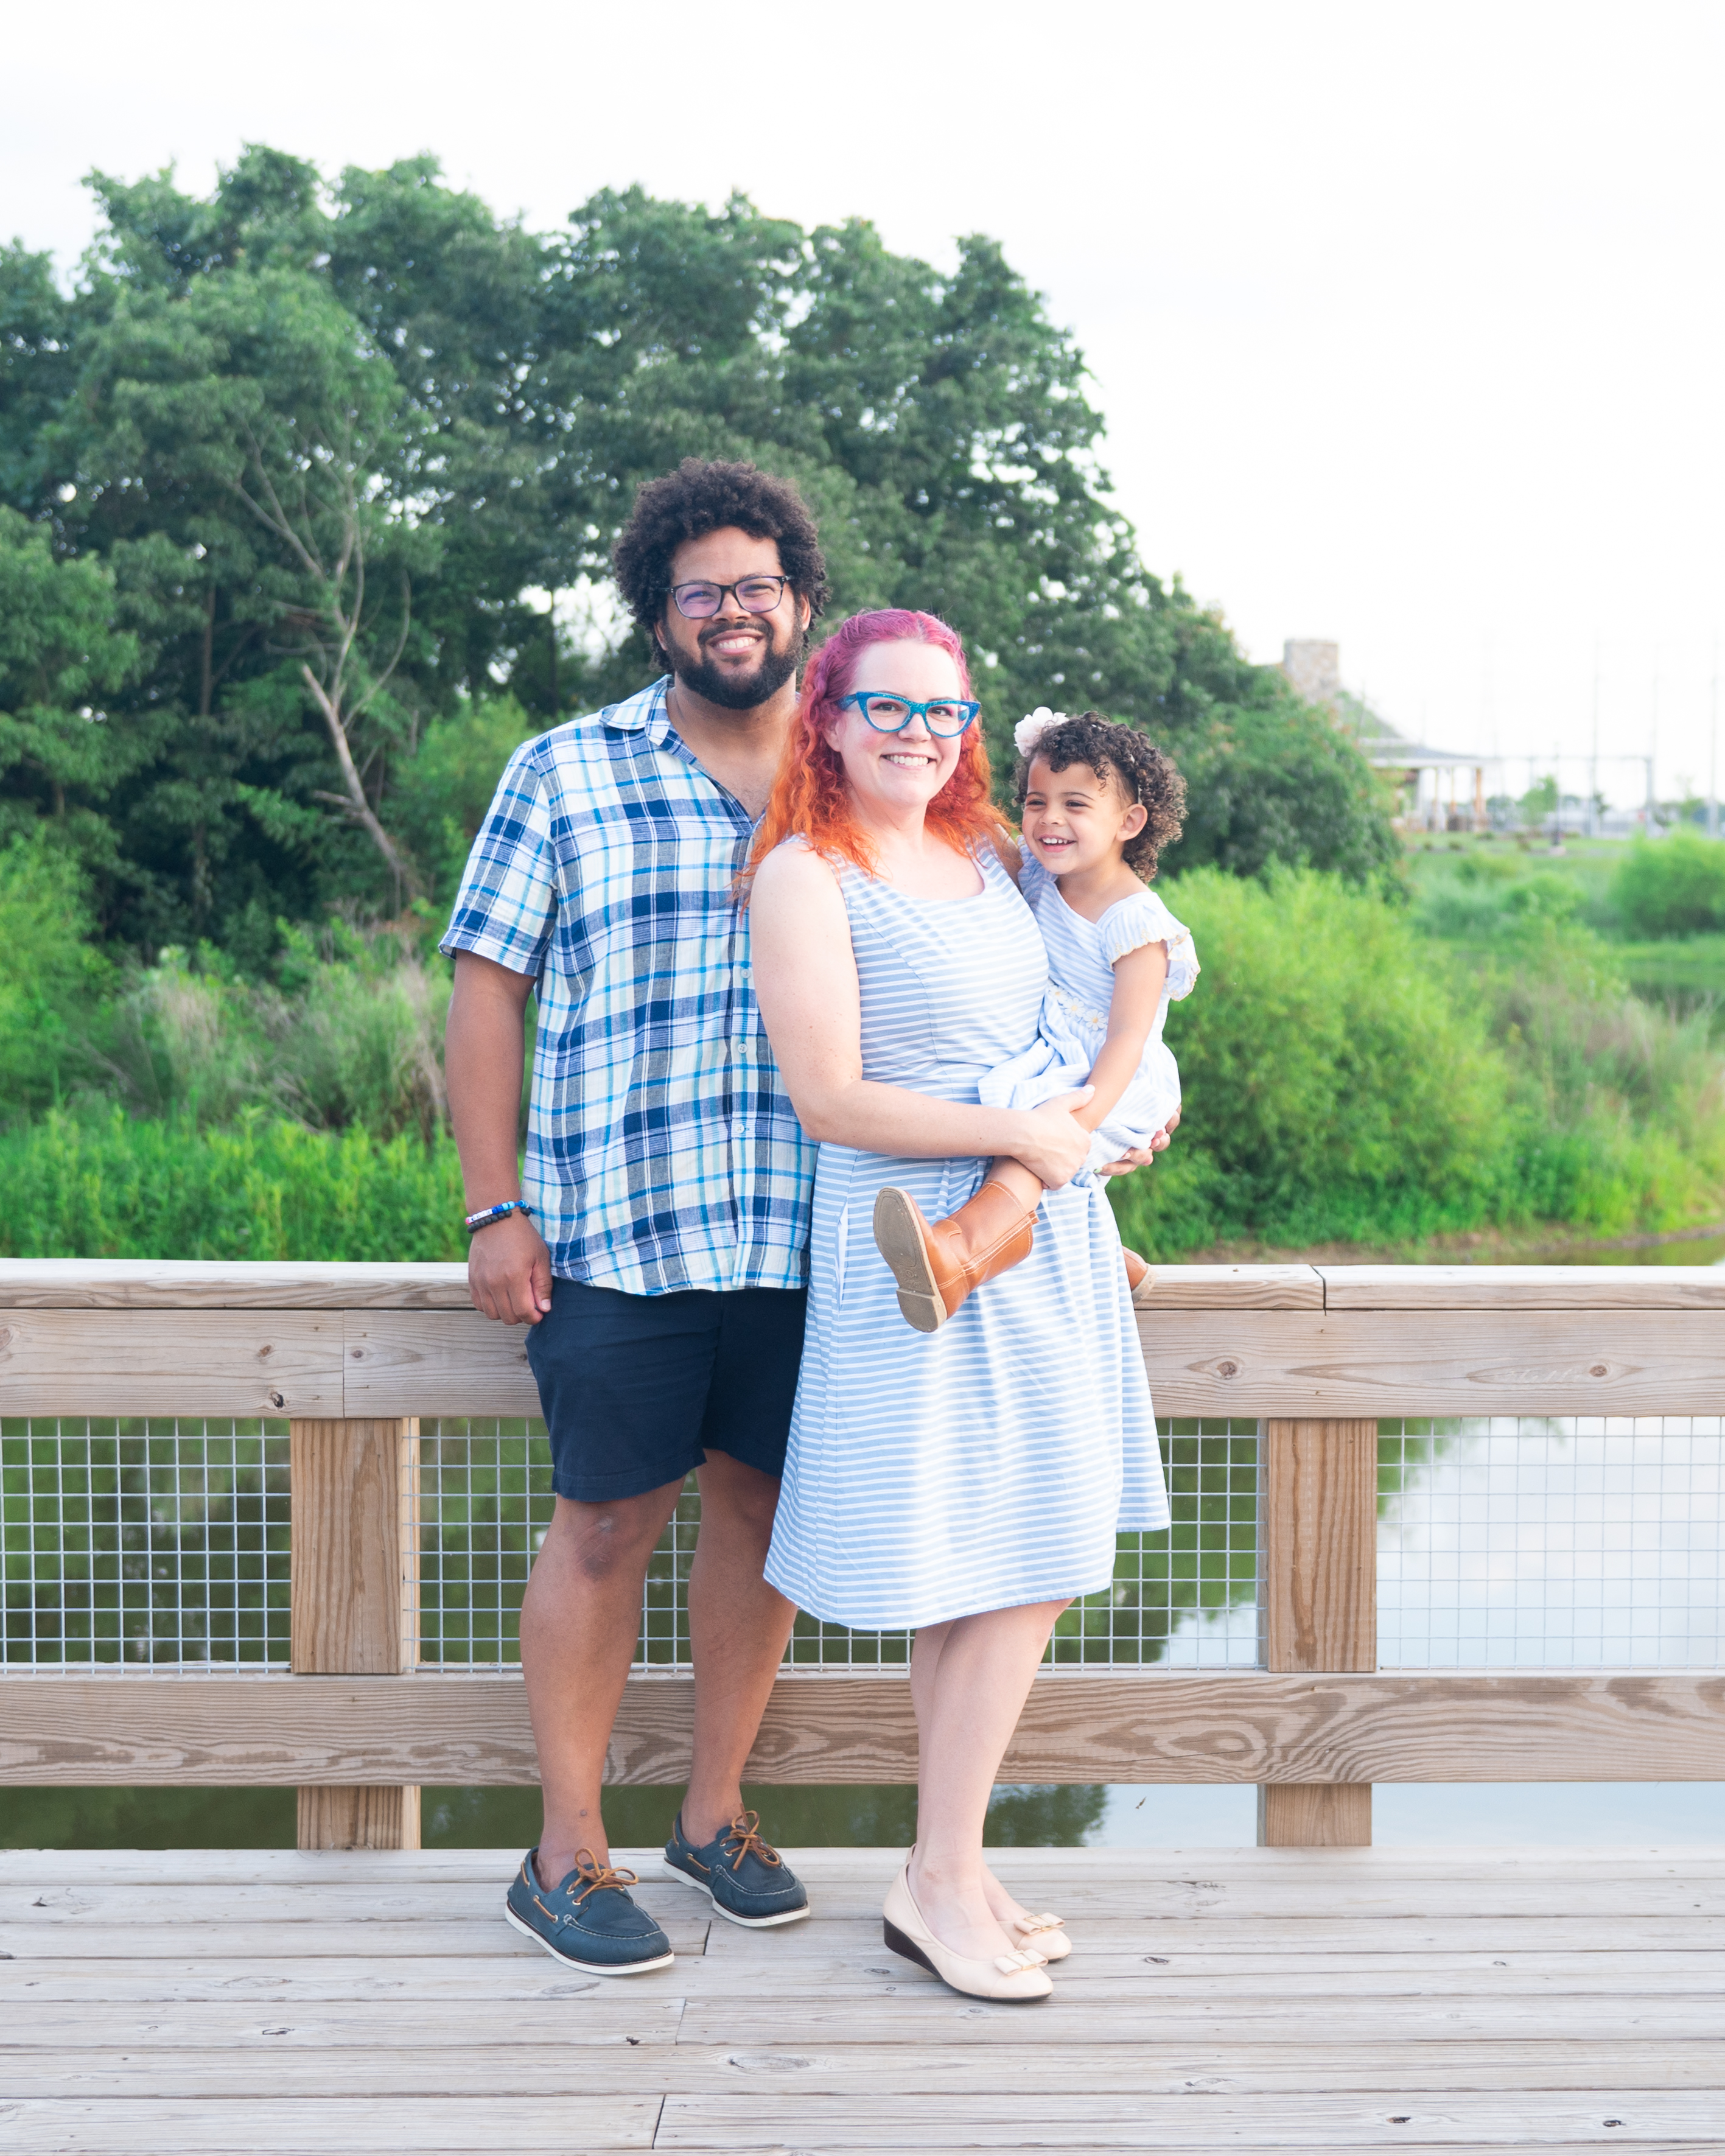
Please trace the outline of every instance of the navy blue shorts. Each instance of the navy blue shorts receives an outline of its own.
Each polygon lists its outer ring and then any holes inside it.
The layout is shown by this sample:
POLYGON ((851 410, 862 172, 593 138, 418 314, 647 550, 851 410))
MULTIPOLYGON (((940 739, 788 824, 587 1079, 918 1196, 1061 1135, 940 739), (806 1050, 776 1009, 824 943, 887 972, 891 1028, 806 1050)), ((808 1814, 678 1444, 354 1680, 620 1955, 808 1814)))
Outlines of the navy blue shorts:
POLYGON ((527 1333, 526 1347, 547 1426, 556 1493, 569 1499, 599 1503, 638 1495, 683 1479, 715 1449, 775 1477, 782 1476, 802 1350, 806 1303, 805 1289, 687 1290, 645 1296, 559 1277, 552 1281, 552 1308, 527 1333))

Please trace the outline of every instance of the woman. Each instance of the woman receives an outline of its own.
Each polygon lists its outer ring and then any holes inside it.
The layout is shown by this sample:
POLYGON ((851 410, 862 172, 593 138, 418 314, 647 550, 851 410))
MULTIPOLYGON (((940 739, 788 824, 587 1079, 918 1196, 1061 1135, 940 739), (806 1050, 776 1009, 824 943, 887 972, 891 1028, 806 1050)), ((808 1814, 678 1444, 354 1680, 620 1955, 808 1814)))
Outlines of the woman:
POLYGON ((818 1141, 807 1342, 767 1578, 822 1619, 864 1629, 916 1628, 911 1681, 920 1740, 918 1842, 886 1900, 887 1943, 976 1996, 1029 1999, 1052 1989, 1045 1964, 1068 1951, 1056 1919, 1031 1917, 1004 1891, 982 1860, 983 1825, 994 1778, 1056 1618, 1072 1598, 1111 1584, 1117 1527, 1160 1528, 1168 1519, 1149 1400, 1112 1214, 1097 1189, 1070 1185, 1090 1141, 1070 1112, 1085 1092, 1027 1111, 979 1106, 978 1079, 1034 1040, 1047 970, 1040 934, 1012 880, 959 638, 929 615, 896 610, 853 617, 809 664, 795 721, 757 843, 752 903, 752 964, 761 1008, 783 1076, 803 1125, 818 1141), (967 1301, 937 1333, 909 1333, 870 1231, 875 1193, 888 1182, 911 1190, 929 1219, 944 1218, 978 1189, 994 1156, 1014 1156, 1049 1186, 1029 1257, 967 1301))

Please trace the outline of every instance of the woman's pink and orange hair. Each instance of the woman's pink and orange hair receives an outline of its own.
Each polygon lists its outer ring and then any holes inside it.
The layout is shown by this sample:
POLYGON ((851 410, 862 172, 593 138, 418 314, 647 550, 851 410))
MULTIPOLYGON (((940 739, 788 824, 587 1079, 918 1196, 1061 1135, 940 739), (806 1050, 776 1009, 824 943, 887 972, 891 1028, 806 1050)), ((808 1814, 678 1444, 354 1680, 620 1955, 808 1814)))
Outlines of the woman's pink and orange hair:
MULTIPOLYGON (((824 855, 841 857, 870 875, 877 870, 875 852, 852 811, 841 761, 827 740, 826 729, 842 717, 839 701, 850 691, 862 653, 873 644, 919 641, 944 649, 955 661, 963 695, 973 694, 963 646, 956 631, 936 618, 917 611, 893 608, 855 614, 838 625, 805 669, 798 708, 750 859, 748 875, 787 837, 801 836, 824 855)), ((1005 833, 1009 826, 992 804, 988 754, 978 721, 961 737, 957 766, 926 810, 926 825, 958 850, 970 851, 1005 833)))

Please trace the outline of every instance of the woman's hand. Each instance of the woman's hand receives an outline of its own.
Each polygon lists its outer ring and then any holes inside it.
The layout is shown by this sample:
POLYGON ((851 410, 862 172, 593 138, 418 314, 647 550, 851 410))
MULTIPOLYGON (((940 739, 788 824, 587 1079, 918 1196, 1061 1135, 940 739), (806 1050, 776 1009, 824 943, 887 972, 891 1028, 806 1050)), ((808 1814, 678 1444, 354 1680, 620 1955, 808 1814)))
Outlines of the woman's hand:
POLYGON ((1089 1099, 1092 1089, 1087 1086, 1021 1114, 1027 1134, 1024 1141, 1014 1147, 1014 1156, 1049 1189, 1064 1188, 1083 1165, 1090 1147, 1091 1134, 1076 1119, 1074 1112, 1089 1099))

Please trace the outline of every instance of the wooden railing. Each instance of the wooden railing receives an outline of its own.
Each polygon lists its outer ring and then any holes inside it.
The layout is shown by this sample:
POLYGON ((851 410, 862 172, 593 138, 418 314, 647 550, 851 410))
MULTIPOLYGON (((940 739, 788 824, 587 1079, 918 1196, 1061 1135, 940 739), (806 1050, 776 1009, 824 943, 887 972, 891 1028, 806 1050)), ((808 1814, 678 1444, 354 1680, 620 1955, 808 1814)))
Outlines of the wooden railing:
MULTIPOLYGON (((1140 1323, 1158 1415, 1261 1419, 1258 1584, 1263 1667, 1229 1672, 1060 1669, 1040 1676, 1002 1772, 1014 1781, 1253 1783, 1260 1789, 1260 1840, 1281 1845, 1366 1842, 1377 1781, 1725 1779, 1725 1671, 1376 1670, 1377 1423, 1384 1416, 1717 1414, 1725 1410, 1725 1275, 1705 1270, 1286 1266, 1163 1268, 1140 1323)), ((533 1783, 537 1772, 519 1676, 415 1672, 417 1565, 410 1512, 418 1417, 537 1414, 522 1336, 473 1312, 459 1265, 239 1265, 0 1261, 0 1414, 286 1417, 292 1434, 291 1675, 8 1673, 0 1679, 0 1784, 295 1784, 301 1846, 416 1846, 420 1784, 533 1783)), ((747 1771, 752 1782, 861 1784, 914 1780, 914 1732, 903 1676, 815 1668, 780 1678, 747 1771)), ((632 1677, 612 1742, 608 1780, 675 1784, 688 1769, 692 1681, 647 1671, 632 1677)))

